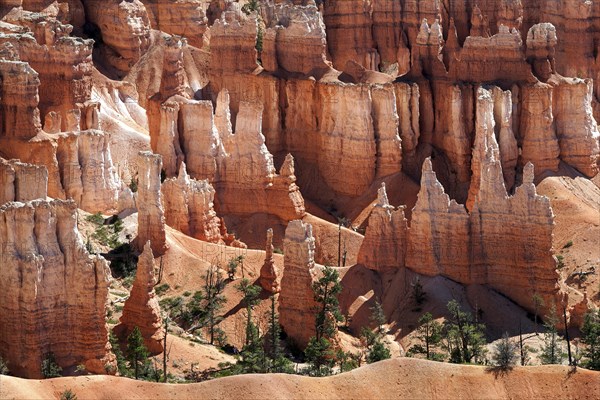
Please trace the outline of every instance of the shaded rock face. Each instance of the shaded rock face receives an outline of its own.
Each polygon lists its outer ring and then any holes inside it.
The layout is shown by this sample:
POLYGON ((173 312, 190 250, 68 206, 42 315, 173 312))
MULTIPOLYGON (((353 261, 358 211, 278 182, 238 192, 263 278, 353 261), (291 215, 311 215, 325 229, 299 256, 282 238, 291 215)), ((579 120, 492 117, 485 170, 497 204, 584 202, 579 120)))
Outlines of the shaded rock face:
POLYGON ((47 195, 47 191, 48 173, 46 168, 42 166, 27 164, 14 160, 7 161, 0 158, 0 186, 2 189, 0 193, 0 204, 14 201, 21 202, 26 202, 37 199, 45 199, 47 195))
POLYGON ((284 244, 284 267, 281 279, 281 289, 279 297, 279 305, 280 323, 287 335, 302 349, 306 346, 311 336, 315 335, 315 328, 314 310, 317 306, 312 289, 312 283, 316 279, 317 269, 314 262, 315 241, 312 235, 312 226, 299 220, 294 220, 289 223, 286 229, 284 244))
POLYGON ((190 178, 187 173, 185 164, 181 163, 179 174, 177 178, 171 178, 164 181, 161 187, 163 207, 165 211, 165 218, 166 224, 188 235, 204 241, 215 243, 222 243, 221 232, 221 222, 213 208, 213 204, 215 193, 214 189, 207 180, 198 181, 190 178))
POLYGON ((146 151, 138 153, 138 195, 137 199, 138 215, 138 233, 137 242, 139 247, 145 246, 148 241, 151 245, 152 253, 157 256, 163 255, 168 248, 166 241, 165 222, 164 210, 162 205, 161 178, 162 163, 161 156, 146 151))
POLYGON ((156 283, 154 273, 154 258, 150 244, 150 242, 147 242, 142 253, 139 257, 136 271, 136 275, 129 298, 125 302, 119 325, 115 327, 116 334, 124 339, 133 331, 137 325, 144 339, 144 344, 150 353, 154 355, 164 352, 163 344, 164 332, 162 328, 162 322, 159 303, 154 291, 154 286, 156 283))
POLYGON ((107 262, 101 257, 88 254, 77 229, 76 220, 76 206, 75 202, 35 200, 27 203, 10 203, 0 208, 0 239, 1 257, 0 272, 4 278, 0 282, 0 353, 7 362, 12 373, 29 378, 41 378, 41 363, 47 353, 52 352, 59 366, 66 368, 83 364, 88 372, 103 373, 116 370, 116 364, 110 347, 105 319, 110 273, 107 262))

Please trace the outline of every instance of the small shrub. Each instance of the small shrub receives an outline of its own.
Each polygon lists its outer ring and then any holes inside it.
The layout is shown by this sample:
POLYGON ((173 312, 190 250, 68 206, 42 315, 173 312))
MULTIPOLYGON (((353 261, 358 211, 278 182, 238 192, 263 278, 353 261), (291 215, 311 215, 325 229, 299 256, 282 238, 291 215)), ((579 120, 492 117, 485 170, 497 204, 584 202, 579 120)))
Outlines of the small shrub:
POLYGON ((185 291, 183 294, 184 297, 188 297, 191 296, 192 293, 189 291, 185 291))
POLYGON ((85 218, 87 220, 85 221, 91 222, 97 225, 103 225, 105 220, 101 213, 99 212, 90 215, 85 218))
POLYGON ((276 254, 280 254, 283 255, 284 253, 282 249, 280 248, 275 248, 273 252, 276 254))
POLYGON ((61 393, 60 394, 60 400, 77 400, 77 396, 73 393, 71 389, 68 389, 61 393))
POLYGON ((132 287, 133 283, 135 277, 133 276, 129 276, 125 278, 122 283, 124 287, 129 289, 130 288, 132 287))
POLYGON ((9 371, 7 364, 3 359, 4 358, 0 357, 0 375, 8 375, 9 371))
POLYGON ((44 378, 52 378, 61 376, 62 368, 56 363, 54 353, 50 352, 44 355, 41 365, 41 373, 44 378))
POLYGON ((155 287, 155 293, 159 296, 161 296, 170 289, 170 288, 169 284, 165 283, 155 287))
POLYGON ((563 247, 563 249, 569 248, 569 247, 573 246, 573 240, 572 242, 571 240, 567 242, 563 247))
POLYGON ((122 312, 122 311, 124 307, 123 305, 116 305, 115 307, 115 311, 118 312, 122 312))
POLYGON ((565 267, 564 261, 564 257, 561 255, 557 255, 556 257, 558 262, 557 267, 559 269, 561 269, 565 267))
POLYGON ((136 178, 132 178, 129 185, 130 190, 134 193, 138 191, 138 179, 136 178))
POLYGON ((493 354, 493 362, 496 367, 503 369, 510 369, 516 364, 517 360, 517 351, 518 347, 516 343, 512 343, 507 333, 505 333, 501 340, 495 345, 495 351, 493 354))

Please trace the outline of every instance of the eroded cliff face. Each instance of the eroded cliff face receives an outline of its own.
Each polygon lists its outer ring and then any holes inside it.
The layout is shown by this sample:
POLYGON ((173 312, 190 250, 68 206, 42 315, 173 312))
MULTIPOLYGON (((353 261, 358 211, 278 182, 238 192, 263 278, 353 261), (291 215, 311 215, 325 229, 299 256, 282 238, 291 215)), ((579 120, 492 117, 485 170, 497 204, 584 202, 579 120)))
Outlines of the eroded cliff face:
POLYGON ((149 241, 144 246, 143 251, 139 257, 132 289, 129 297, 125 302, 122 315, 120 319, 120 324, 115 327, 115 333, 123 339, 128 337, 136 326, 138 327, 144 340, 144 344, 150 353, 154 355, 164 352, 163 343, 164 333, 159 303, 154 291, 154 287, 156 283, 155 275, 154 258, 149 241))
POLYGON ((312 290, 312 285, 317 273, 317 268, 314 262, 315 241, 312 235, 312 226, 299 220, 294 220, 289 223, 286 229, 284 244, 284 267, 281 279, 281 291, 279 297, 279 305, 280 323, 288 336, 302 349, 306 346, 311 336, 315 335, 315 326, 314 309, 317 305, 314 299, 314 294, 312 290))
POLYGON ((192 237, 213 243, 221 243, 221 222, 213 208, 215 190, 207 180, 198 181, 190 178, 187 173, 185 164, 181 163, 178 177, 165 180, 161 185, 162 199, 166 224, 192 237))
POLYGON ((537 195, 533 182, 534 176, 533 166, 530 162, 523 169, 523 181, 512 197, 507 194, 501 151, 496 136, 502 133, 495 129, 494 114, 494 100, 501 92, 480 88, 477 93, 476 107, 477 111, 475 144, 472 157, 473 181, 470 186, 468 209, 450 199, 437 179, 429 158, 424 163, 418 200, 413 210, 409 229, 402 209, 394 211, 387 201, 384 188, 380 189, 378 202, 372 212, 363 245, 359 254, 359 262, 374 270, 406 267, 421 274, 431 276, 442 275, 461 283, 487 285, 499 291, 529 310, 535 309, 532 292, 544 299, 546 304, 552 304, 560 300, 562 295, 555 260, 552 255, 552 237, 554 217, 548 198, 537 195))
POLYGON ((116 70, 117 75, 124 76, 140 58, 144 52, 148 50, 151 43, 150 22, 147 11, 142 2, 138 0, 129 1, 119 0, 102 1, 96 0, 83 0, 87 20, 93 24, 100 32, 102 44, 100 51, 103 61, 116 70))
POLYGON ((41 378, 41 361, 52 351, 58 365, 65 368, 83 364, 88 372, 105 373, 116 370, 116 363, 110 347, 105 319, 110 273, 107 262, 101 256, 92 256, 86 250, 76 226, 76 206, 75 202, 36 200, 28 203, 9 203, 0 209, 0 233, 1 261, 0 272, 4 278, 0 282, 0 352, 14 374, 31 378, 41 378))
POLYGON ((26 202, 37 199, 46 199, 47 192, 48 173, 46 167, 23 163, 16 160, 11 160, 7 161, 0 158, 0 186, 2 189, 0 192, 0 204, 16 201, 17 202, 26 202))

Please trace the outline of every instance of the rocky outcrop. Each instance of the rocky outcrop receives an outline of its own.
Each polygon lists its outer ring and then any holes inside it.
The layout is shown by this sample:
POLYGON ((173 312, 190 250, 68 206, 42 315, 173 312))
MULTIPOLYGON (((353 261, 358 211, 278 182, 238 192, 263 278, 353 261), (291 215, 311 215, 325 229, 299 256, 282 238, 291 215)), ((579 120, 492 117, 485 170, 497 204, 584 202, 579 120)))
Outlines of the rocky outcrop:
POLYGON ((593 116, 592 106, 593 89, 591 80, 573 79, 554 77, 549 83, 554 86, 552 104, 556 127, 556 133, 560 150, 560 159, 572 166, 589 177, 593 177, 599 172, 600 152, 600 135, 597 124, 593 116))
POLYGON ((160 130, 151 130, 151 141, 156 149, 168 162, 165 166, 166 176, 172 176, 171 171, 184 161, 188 167, 192 178, 208 180, 215 188, 219 212, 225 214, 248 215, 255 213, 272 214, 285 221, 303 217, 305 213, 304 202, 296 181, 293 157, 289 156, 284 160, 279 175, 275 169, 272 155, 267 148, 262 131, 262 120, 263 110, 261 106, 247 102, 240 102, 233 132, 228 91, 222 91, 217 98, 217 108, 214 112, 211 102, 189 100, 181 96, 174 96, 161 106, 160 130), (274 209, 271 204, 279 204, 274 209))
POLYGON ((428 276, 442 275, 463 283, 470 283, 469 262, 469 217, 464 207, 455 201, 450 199, 437 179, 432 167, 431 162, 428 158, 423 165, 421 184, 417 202, 412 211, 406 261, 406 267, 428 276))
POLYGON ((363 0, 332 0, 324 2, 323 16, 327 29, 327 40, 334 67, 339 70, 343 70, 348 61, 354 60, 368 69, 377 70, 380 60, 379 54, 374 48, 372 33, 371 6, 369 1, 363 0))
POLYGON ((551 86, 543 83, 536 83, 538 84, 525 86, 521 88, 520 108, 520 132, 522 152, 522 159, 524 163, 530 162, 536 166, 537 174, 547 170, 556 171, 558 168, 560 149, 556 134, 556 128, 553 113, 553 92, 551 86))
POLYGON ((140 0, 145 5, 152 28, 174 35, 185 37, 191 45, 200 48, 203 46, 204 35, 209 23, 207 16, 208 7, 210 2, 203 0, 177 0, 174 2, 167 2, 159 0, 140 0))
POLYGON ((371 269, 382 272, 399 268, 404 267, 407 243, 408 231, 407 220, 404 214, 404 207, 399 207, 397 210, 389 204, 384 183, 378 191, 378 199, 373 209, 369 218, 369 224, 365 233, 365 238, 360 249, 357 262, 366 266, 371 269))
POLYGON ((197 239, 214 243, 221 243, 221 222, 213 208, 213 204, 215 193, 214 189, 207 180, 198 181, 189 177, 187 173, 185 164, 181 163, 178 177, 165 180, 161 186, 163 208, 167 225, 197 239))
POLYGON ((53 353, 58 365, 64 368, 84 365, 87 371, 94 373, 105 373, 116 370, 116 364, 108 342, 108 333, 105 320, 110 272, 107 262, 101 256, 92 256, 86 250, 76 225, 76 206, 75 202, 35 200, 27 203, 10 203, 0 208, 0 246, 3 250, 1 254, 0 272, 3 277, 0 281, 0 353, 7 362, 11 373, 30 378, 41 378, 41 363, 47 353, 53 353))
POLYGON ((257 60, 258 54, 256 48, 256 43, 258 31, 258 21, 255 13, 247 16, 239 9, 229 10, 224 12, 211 28, 211 37, 210 41, 211 51, 211 58, 210 65, 211 73, 219 72, 221 74, 225 74, 244 73, 249 74, 256 70, 258 66, 257 60))
POLYGON ((284 244, 284 267, 281 279, 281 290, 279 298, 279 308, 280 322, 288 337, 293 340, 295 344, 301 348, 306 346, 311 336, 315 335, 315 328, 314 309, 317 305, 314 299, 314 294, 312 290, 312 284, 318 272, 314 262, 315 243, 312 234, 312 226, 299 220, 290 221, 286 229, 284 244))
POLYGON ((316 6, 310 5, 303 7, 297 7, 285 2, 280 4, 264 4, 263 14, 267 14, 266 24, 267 28, 263 36, 263 43, 271 43, 273 50, 265 49, 264 44, 261 58, 263 67, 268 71, 275 72, 280 68, 287 72, 316 76, 320 76, 331 68, 331 64, 327 59, 327 44, 325 28, 322 17, 316 6))
POLYGON ((270 227, 267 231, 267 235, 265 251, 265 260, 261 268, 260 273, 259 282, 262 288, 268 292, 274 294, 279 293, 280 289, 281 274, 275 264, 273 257, 274 250, 273 241, 273 231, 270 227))
POLYGON ((129 298, 125 302, 123 309, 123 313, 120 319, 120 324, 115 327, 115 333, 120 337, 124 339, 132 332, 135 327, 138 327, 144 339, 144 344, 148 350, 153 355, 164 352, 163 344, 164 332, 162 328, 162 322, 159 303, 154 291, 154 287, 156 283, 154 273, 154 258, 150 244, 150 242, 147 242, 138 260, 135 279, 133 285, 129 298))
POLYGON ((39 98, 38 91, 40 83, 39 74, 31 68, 29 64, 25 62, 19 61, 15 54, 16 60, 8 60, 4 59, 0 60, 0 83, 1 87, 0 96, 0 110, 2 122, 0 135, 4 138, 10 138, 29 139, 36 136, 41 130, 40 112, 38 108, 39 98))
POLYGON ((47 191, 48 173, 46 167, 22 163, 17 160, 13 160, 7 161, 0 158, 0 186, 2 189, 0 192, 0 205, 13 201, 22 202, 26 202, 37 199, 46 199, 47 195, 47 191))
POLYGON ((147 50, 151 44, 150 23, 146 9, 140 0, 112 0, 108 1, 100 0, 84 0, 86 18, 100 30, 102 42, 102 54, 104 61, 117 70, 119 74, 125 75, 147 50))
MULTIPOLYGON (((471 213, 467 213, 463 206, 450 199, 437 179, 428 158, 424 164, 420 190, 417 202, 413 210, 409 229, 402 208, 394 211, 387 200, 384 189, 380 189, 378 202, 371 214, 364 241, 359 254, 359 263, 373 270, 382 271, 406 267, 418 273, 429 276, 441 275, 466 285, 476 284, 489 286, 510 298, 528 310, 535 310, 533 294, 542 297, 547 309, 562 296, 555 260, 552 255, 553 214, 548 198, 537 195, 533 183, 533 166, 528 163, 524 170, 523 184, 516 189, 514 196, 508 196, 504 183, 498 145, 492 128, 477 131, 479 143, 473 152, 480 152, 478 177, 480 181, 471 213)), ((480 90, 480 100, 489 108, 493 107, 489 91, 480 90)))
MULTIPOLYGON (((67 131, 66 121, 69 111, 75 109, 81 110, 91 100, 92 80, 92 57, 93 41, 70 36, 73 28, 71 25, 64 25, 53 17, 42 13, 21 12, 8 14, 4 19, 8 22, 22 26, 29 32, 24 34, 14 34, 0 35, 0 46, 4 43, 10 43, 20 60, 27 62, 39 75, 39 106, 42 117, 51 111, 56 112, 62 116, 62 130, 67 131)), ((27 96, 27 101, 34 102, 38 100, 32 93, 27 96)))
POLYGON ((138 195, 137 199, 138 217, 138 232, 137 243, 140 248, 150 241, 152 251, 155 256, 163 255, 167 251, 168 247, 166 242, 165 219, 162 203, 161 184, 161 180, 162 160, 160 155, 156 155, 150 152, 145 151, 138 154, 138 195))

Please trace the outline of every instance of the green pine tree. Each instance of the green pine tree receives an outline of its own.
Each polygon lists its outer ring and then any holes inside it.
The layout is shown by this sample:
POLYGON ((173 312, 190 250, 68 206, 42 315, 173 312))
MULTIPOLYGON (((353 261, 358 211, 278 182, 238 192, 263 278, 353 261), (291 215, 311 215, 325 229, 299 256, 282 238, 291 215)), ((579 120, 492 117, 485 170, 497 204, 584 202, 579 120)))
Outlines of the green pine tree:
POLYGON ((130 368, 134 369, 134 375, 135 379, 138 379, 140 374, 140 366, 145 367, 146 360, 149 354, 147 349, 144 344, 144 340, 142 336, 141 332, 136 325, 131 333, 127 338, 127 349, 126 353, 130 366, 130 368))
POLYGON ((581 342, 585 345, 585 349, 583 355, 586 359, 583 365, 589 369, 596 370, 600 370, 600 309, 590 312, 585 315, 583 327, 581 329, 582 337, 581 342))
POLYGON ((409 354, 424 354, 426 359, 440 361, 444 358, 441 354, 435 352, 436 347, 438 347, 442 339, 442 324, 434 320, 432 314, 426 313, 420 317, 416 337, 421 343, 413 346, 409 350, 409 354))
POLYGON ((549 314, 546 316, 544 325, 545 329, 544 335, 544 343, 542 347, 542 352, 540 356, 542 364, 561 364, 564 359, 563 349, 560 342, 560 338, 557 330, 558 318, 554 304, 550 310, 549 314))
POLYGON ((337 334, 337 322, 342 321, 343 318, 339 308, 339 303, 337 297, 342 289, 338 272, 331 267, 325 266, 322 277, 316 282, 312 286, 315 301, 318 303, 315 324, 316 336, 311 338, 305 350, 305 356, 310 365, 312 373, 317 376, 321 376, 331 374, 332 369, 336 362, 336 352, 331 340, 337 334))
POLYGON ((485 325, 475 322, 471 313, 463 311, 456 300, 452 300, 446 305, 450 314, 450 318, 446 321, 445 330, 446 347, 450 355, 450 361, 456 363, 462 363, 481 362, 485 353, 484 345, 486 344, 484 333, 485 325))

